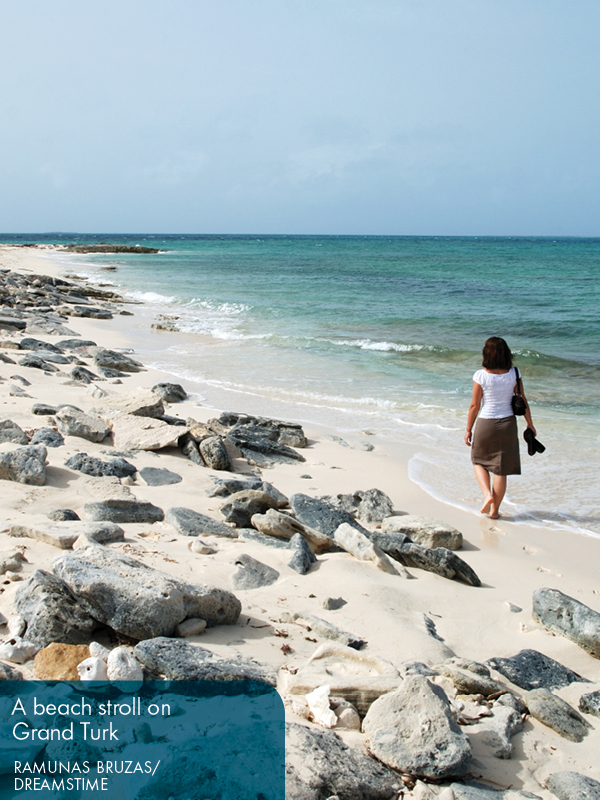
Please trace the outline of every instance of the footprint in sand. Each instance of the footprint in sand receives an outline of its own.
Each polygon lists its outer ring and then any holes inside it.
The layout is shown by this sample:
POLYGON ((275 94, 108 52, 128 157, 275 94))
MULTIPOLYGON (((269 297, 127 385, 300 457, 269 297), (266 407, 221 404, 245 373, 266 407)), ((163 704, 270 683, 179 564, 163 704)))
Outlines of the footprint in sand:
POLYGON ((538 551, 534 548, 529 546, 524 546, 523 549, 528 555, 532 555, 536 553, 538 551))
POLYGON ((552 570, 539 566, 538 565, 537 570, 538 572, 550 574, 555 577, 562 577, 564 576, 560 573, 553 572, 552 570))

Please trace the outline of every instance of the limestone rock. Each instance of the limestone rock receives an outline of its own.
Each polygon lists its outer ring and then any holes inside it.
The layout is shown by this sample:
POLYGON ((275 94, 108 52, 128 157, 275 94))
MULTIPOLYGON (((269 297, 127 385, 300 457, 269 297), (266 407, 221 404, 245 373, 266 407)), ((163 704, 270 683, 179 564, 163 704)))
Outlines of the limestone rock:
POLYGON ((329 622, 311 614, 294 612, 281 614, 281 621, 294 622, 304 627, 308 630, 326 639, 329 639, 358 650, 366 645, 366 641, 354 635, 343 630, 329 622))
POLYGON ((296 533, 290 541, 290 546, 293 550, 293 554, 292 559, 288 563, 288 567, 303 575, 308 573, 312 565, 317 560, 304 537, 300 533, 296 533))
POLYGON ((377 758, 390 767, 421 777, 439 779, 467 774, 471 757, 471 746, 468 739, 459 728, 452 714, 449 701, 441 688, 430 683, 428 679, 420 676, 406 678, 397 690, 381 697, 373 703, 363 721, 363 731, 366 736, 368 750, 377 758))
POLYGON ((198 584, 190 584, 155 570, 134 559, 107 549, 92 546, 80 549, 71 554, 60 556, 52 562, 53 572, 69 586, 79 605, 95 619, 119 632, 138 640, 156 636, 172 636, 176 625, 189 617, 199 617, 206 620, 208 625, 235 624, 242 606, 235 596, 227 591, 198 584))
POLYGON ((40 428, 33 433, 30 444, 33 445, 42 445, 54 448, 59 447, 64 445, 64 438, 58 431, 51 428, 40 428))
POLYGON ((94 361, 97 366, 127 372, 138 372, 144 367, 141 363, 131 358, 125 354, 105 349, 98 350, 94 357, 94 361))
POLYGON ((21 428, 17 424, 10 420, 2 420, 0 423, 0 443, 7 442, 11 442, 16 444, 25 445, 29 444, 29 438, 21 428))
POLYGON ((316 530, 332 539, 337 529, 342 523, 346 523, 367 536, 369 536, 369 532, 358 523, 351 514, 346 511, 337 508, 330 503, 324 500, 298 493, 290 496, 290 504, 298 520, 304 525, 316 530))
POLYGON ((8 534, 14 537, 26 537, 47 543, 62 549, 70 549, 78 538, 83 535, 101 544, 107 544, 112 542, 124 540, 124 530, 112 522, 93 523, 81 522, 68 522, 61 524, 38 524, 14 526, 9 527, 8 534))
POLYGON ((221 507, 221 512, 225 517, 226 521, 233 524, 238 528, 251 526, 251 519, 254 514, 259 514, 263 513, 270 508, 275 508, 277 504, 275 499, 271 495, 255 490, 245 490, 231 495, 228 499, 221 507))
POLYGON ((380 490, 375 488, 366 491, 358 490, 351 494, 340 494, 323 498, 335 506, 343 509, 364 523, 374 525, 380 523, 385 518, 393 514, 393 504, 390 498, 380 490))
MULTIPOLYGON (((73 380, 78 381, 82 383, 89 384, 98 379, 97 375, 83 366, 77 365, 72 369, 70 374, 73 380)), ((106 396, 106 393, 98 387, 94 387, 92 396, 101 397, 106 396)))
POLYGON ((560 800, 600 800, 600 782, 575 772, 567 771, 552 773, 546 781, 546 788, 550 791, 560 800))
POLYGON ((435 672, 451 679, 458 692, 462 694, 481 694, 485 697, 503 690, 502 686, 491 678, 490 671, 485 665, 454 657, 437 667, 435 672))
POLYGON ((201 634, 207 627, 205 620, 197 618, 190 618, 185 620, 176 626, 175 633, 179 637, 184 638, 201 634))
POLYGON ((467 563, 448 548, 441 547, 431 548, 412 542, 403 533, 392 533, 374 532, 371 537, 372 541, 382 550, 400 563, 408 567, 419 568, 432 572, 448 579, 456 579, 473 586, 481 586, 480 580, 474 571, 467 563))
POLYGON ((18 364, 25 367, 40 369, 46 372, 58 372, 58 368, 38 355, 28 354, 18 361, 18 364))
MULTIPOLYGON (((132 654, 124 647, 117 647, 110 652, 107 658, 107 675, 109 680, 113 682, 140 682, 140 686, 144 679, 141 666, 132 654)), ((125 688, 130 691, 134 688, 130 686, 125 688)))
POLYGON ((107 521, 119 523, 153 523, 164 519, 164 511, 149 502, 126 498, 120 499, 116 498, 97 502, 84 504, 83 511, 94 521, 107 521))
POLYGON ((227 437, 238 449, 250 464, 268 468, 280 463, 304 462, 305 458, 295 450, 287 445, 274 441, 266 435, 264 431, 241 425, 237 425, 227 433, 227 437))
POLYGON ((544 688, 529 691, 526 701, 531 716, 554 730, 565 738, 575 742, 581 742, 589 732, 592 727, 580 714, 565 701, 544 688))
MULTIPOLYGON (((474 783, 462 784, 456 783, 452 783, 450 787, 452 794, 447 800, 534 800, 541 800, 540 796, 523 791, 509 789, 505 791, 498 791, 482 785, 474 783)), ((446 800, 441 795, 440 800, 446 800)))
POLYGON ((152 392, 158 395, 164 402, 171 403, 180 402, 187 399, 187 394, 181 385, 172 383, 157 383, 152 388, 152 392))
POLYGON ((191 552, 203 555, 210 555, 214 554, 218 552, 216 548, 199 539, 200 538, 195 538, 191 540, 188 546, 191 552))
POLYGON ((41 486, 45 483, 46 473, 46 463, 47 449, 41 445, 30 445, 24 447, 20 447, 14 450, 0 454, 0 479, 13 481, 29 485, 41 486))
POLYGON ((34 660, 34 674, 38 680, 79 680, 77 665, 90 656, 88 645, 76 645, 53 642, 38 652, 34 660))
POLYGON ((279 572, 246 554, 241 554, 236 558, 235 563, 238 568, 232 579, 235 588, 243 590, 255 589, 273 584, 279 577, 279 572))
POLYGON ((224 442, 220 436, 211 436, 202 440, 199 444, 199 451, 207 467, 220 471, 232 471, 232 462, 224 442))
POLYGON ((575 643, 595 658, 600 658, 600 614, 582 603, 558 590, 546 588, 541 588, 533 591, 533 619, 549 630, 564 636, 575 643))
POLYGON ((16 550, 16 551, 0 557, 0 576, 8 572, 21 572, 23 563, 28 563, 27 559, 20 550, 16 550))
POLYGON ((0 643, 0 660, 7 661, 14 663, 22 664, 34 657, 39 650, 38 646, 17 636, 12 638, 7 641, 0 643))
POLYGON ((71 509, 55 509, 47 513, 47 517, 51 520, 56 522, 65 521, 79 521, 80 519, 79 515, 75 511, 71 509))
POLYGON ((512 747, 511 738, 523 729, 523 722, 521 714, 513 708, 506 706, 495 704, 491 716, 481 718, 476 724, 468 726, 471 740, 479 739, 484 745, 491 748, 493 756, 500 759, 509 759, 512 754, 512 747))
POLYGON ((32 414, 37 415, 52 416, 57 413, 58 408, 45 403, 34 403, 31 410, 32 414))
POLYGON ((168 680, 252 680, 263 681, 273 686, 277 683, 273 668, 243 657, 223 658, 205 648, 190 644, 182 639, 172 639, 164 637, 159 637, 140 642, 134 649, 134 656, 147 669, 162 675, 168 680))
POLYGON ((192 437, 188 435, 184 435, 179 441, 181 451, 186 457, 199 466, 205 467, 206 466, 199 450, 198 444, 194 441, 192 437))
POLYGON ((103 476, 114 476, 121 478, 133 475, 136 471, 136 467, 121 457, 112 458, 105 460, 83 453, 77 453, 69 458, 65 463, 66 467, 83 473, 89 475, 98 477, 103 476))
POLYGON ((76 436, 96 443, 101 442, 109 435, 110 430, 106 424, 100 419, 84 413, 69 406, 63 406, 57 411, 56 416, 59 431, 64 435, 76 436))
POLYGON ((108 680, 107 667, 105 661, 95 656, 88 657, 76 666, 80 681, 88 681, 103 682, 108 680))
POLYGON ((535 650, 525 649, 514 656, 506 658, 495 657, 485 662, 514 684, 525 690, 531 690, 539 688, 551 689, 564 687, 574 682, 588 682, 578 674, 547 656, 535 650))
POLYGON ((145 467, 139 471, 139 474, 146 484, 150 486, 172 485, 182 482, 182 477, 176 473, 166 469, 149 467, 145 467))
POLYGON ((5 680, 22 680, 23 676, 21 672, 15 668, 8 664, 0 662, 0 681, 5 680))
POLYGON ((16 612, 27 622, 26 639, 44 648, 52 642, 61 642, 67 644, 75 644, 86 643, 97 626, 97 622, 82 609, 67 585, 60 578, 41 570, 37 570, 18 589, 15 596, 14 605, 16 612))
POLYGON ((207 492, 209 497, 227 497, 240 491, 251 489, 257 490, 262 488, 262 480, 258 477, 221 477, 211 476, 215 487, 207 492))
POLYGON ((126 393, 114 395, 103 399, 101 405, 96 409, 96 413, 103 415, 107 413, 114 412, 141 417, 158 418, 164 415, 165 411, 163 402, 159 396, 150 390, 141 389, 126 393))
POLYGON ((164 520, 172 525, 179 533, 185 536, 215 535, 224 536, 230 538, 237 538, 238 532, 234 529, 219 521, 188 508, 180 507, 175 507, 168 509, 164 520))
POLYGON ((583 695, 580 699, 579 706, 580 711, 600 718, 600 690, 583 695))
POLYGON ((384 533, 402 533, 406 535, 414 542, 430 548, 444 547, 451 550, 457 550, 461 548, 463 543, 463 536, 458 530, 439 520, 415 515, 404 515, 400 516, 391 516, 384 519, 381 528, 384 533))
POLYGON ((105 662, 107 661, 110 650, 99 643, 93 640, 89 645, 90 655, 92 657, 101 659, 105 662))
POLYGON ((320 645, 306 664, 300 667, 296 673, 282 672, 281 678, 284 691, 292 695, 305 695, 324 684, 329 685, 333 696, 342 697, 356 707, 361 715, 365 714, 372 703, 379 697, 398 688, 402 680, 397 670, 391 663, 377 657, 337 643, 332 642, 320 645))
POLYGON ((336 530, 334 534, 334 540, 343 549, 359 560, 373 562, 377 568, 384 572, 405 577, 410 577, 406 570, 399 571, 392 563, 381 549, 374 544, 369 538, 346 523, 342 523, 336 530))
POLYGON ((160 420, 147 417, 141 417, 128 414, 120 414, 110 420, 112 431, 114 448, 118 450, 157 450, 169 447, 177 447, 180 436, 185 435, 187 429, 179 426, 172 426, 160 420))
POLYGON ((335 797, 341 800, 352 800, 357 797, 363 800, 391 800, 397 797, 402 784, 398 776, 382 764, 345 745, 339 736, 332 731, 316 729, 293 723, 286 723, 286 781, 285 792, 286 800, 324 800, 335 797))
POLYGON ((273 508, 269 508, 264 514, 252 514, 251 523, 257 530, 266 535, 289 540, 297 534, 302 535, 310 544, 314 552, 320 553, 331 548, 334 544, 334 539, 314 529, 304 525, 296 519, 273 508))

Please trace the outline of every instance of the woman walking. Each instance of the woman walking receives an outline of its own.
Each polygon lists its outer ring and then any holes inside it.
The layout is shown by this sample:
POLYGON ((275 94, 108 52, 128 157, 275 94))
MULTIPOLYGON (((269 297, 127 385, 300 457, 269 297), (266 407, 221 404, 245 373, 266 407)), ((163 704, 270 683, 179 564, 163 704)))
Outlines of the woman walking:
MULTIPOLYGON (((482 368, 473 375, 473 395, 468 414, 467 426, 464 439, 466 444, 471 447, 471 459, 474 465, 475 476, 484 495, 484 502, 480 513, 488 513, 491 519, 499 518, 499 508, 506 492, 507 476, 521 473, 519 446, 516 418, 512 408, 512 400, 517 382, 517 373, 512 364, 512 354, 505 340, 499 337, 491 337, 484 343, 482 368), (477 424, 473 433, 473 426, 477 418, 477 424)), ((536 434, 527 403, 525 418, 528 427, 536 434)), ((522 389, 520 394, 526 402, 522 389)))

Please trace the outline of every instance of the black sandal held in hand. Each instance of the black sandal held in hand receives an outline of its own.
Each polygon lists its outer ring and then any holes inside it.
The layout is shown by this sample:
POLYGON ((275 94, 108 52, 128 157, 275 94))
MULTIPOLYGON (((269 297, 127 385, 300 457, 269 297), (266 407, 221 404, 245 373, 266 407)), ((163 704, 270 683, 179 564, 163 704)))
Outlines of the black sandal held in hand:
POLYGON ((534 432, 531 428, 527 428, 524 432, 523 435, 528 447, 528 454, 532 457, 536 452, 543 453, 546 449, 544 445, 536 439, 534 432))

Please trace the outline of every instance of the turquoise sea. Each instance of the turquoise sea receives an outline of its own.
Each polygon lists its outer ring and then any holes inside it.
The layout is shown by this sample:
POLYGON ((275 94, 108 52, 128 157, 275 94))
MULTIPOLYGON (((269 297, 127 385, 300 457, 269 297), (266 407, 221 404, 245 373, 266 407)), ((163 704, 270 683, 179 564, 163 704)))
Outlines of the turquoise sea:
POLYGON ((140 353, 157 365, 193 382, 202 403, 219 408, 299 417, 299 421, 326 424, 339 432, 369 430, 412 445, 415 452, 409 466, 411 478, 444 501, 476 511, 479 498, 463 436, 474 371, 480 366, 482 342, 491 334, 506 337, 522 375, 540 440, 547 446, 547 453, 530 458, 522 444, 523 476, 509 480, 506 512, 523 522, 547 524, 600 534, 600 456, 600 239, 310 236, 67 235, 57 236, 0 237, 4 241, 114 241, 159 247, 159 255, 55 255, 69 270, 115 286, 131 298, 145 303, 135 310, 140 353), (185 337, 172 336, 172 344, 158 353, 150 326, 159 314, 170 315, 185 337))

